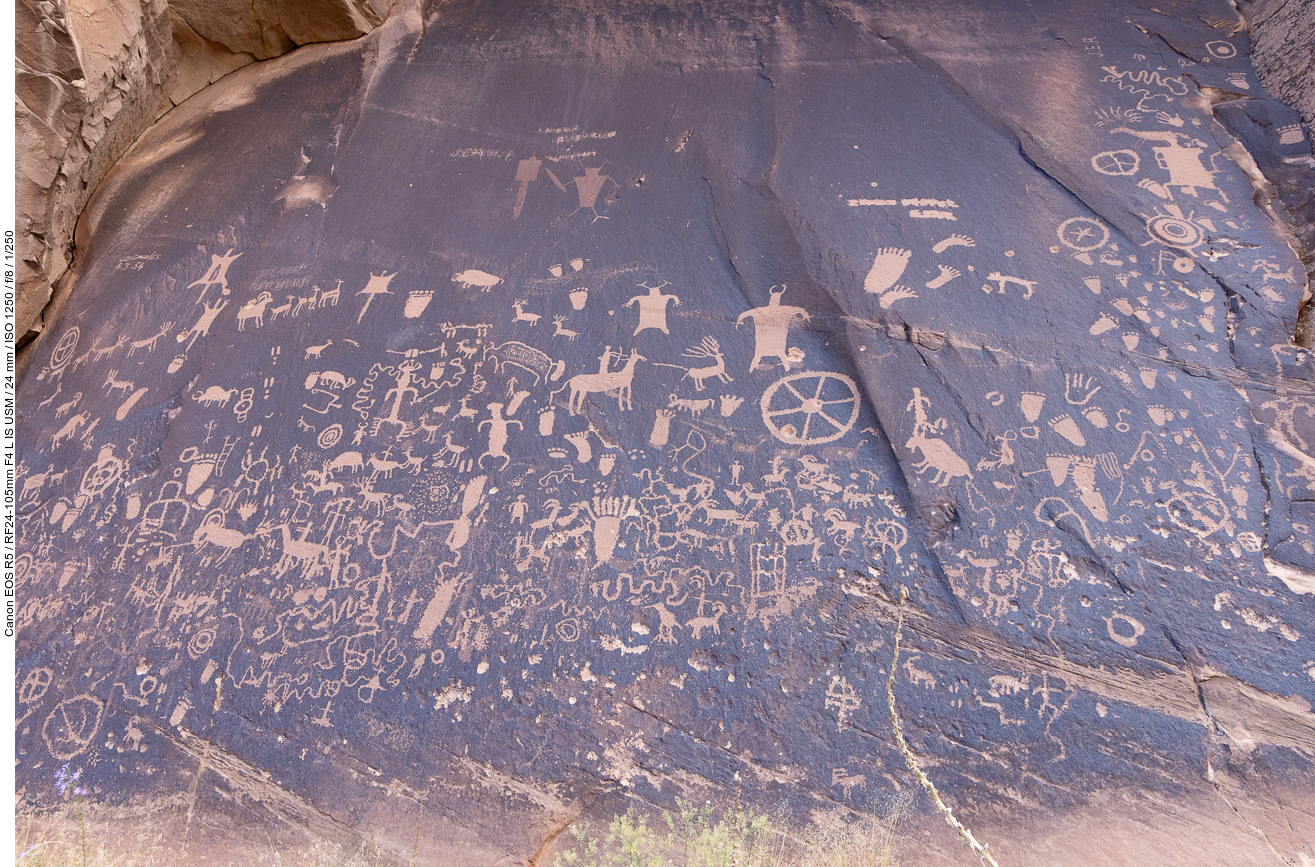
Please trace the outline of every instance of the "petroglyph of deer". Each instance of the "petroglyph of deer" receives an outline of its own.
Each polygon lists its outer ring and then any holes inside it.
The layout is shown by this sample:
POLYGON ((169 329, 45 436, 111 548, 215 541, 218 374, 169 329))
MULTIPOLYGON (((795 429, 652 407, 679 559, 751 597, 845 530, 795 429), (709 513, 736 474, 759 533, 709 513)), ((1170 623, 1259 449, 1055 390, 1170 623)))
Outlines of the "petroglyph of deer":
POLYGON ((446 455, 450 456, 447 460, 448 466, 455 467, 460 462, 462 454, 470 447, 457 445, 452 442, 452 431, 448 430, 445 434, 444 440, 445 444, 443 449, 439 451, 435 457, 436 461, 446 455))
POLYGON ((668 402, 668 406, 674 408, 683 409, 689 412, 694 416, 697 417, 712 406, 714 402, 710 399, 705 399, 691 400, 678 398, 675 394, 670 394, 668 402))
POLYGON ((364 508, 367 512, 372 505, 378 507, 380 517, 382 517, 389 500, 390 495, 386 492, 376 491, 371 488, 371 480, 365 480, 358 485, 364 504, 364 508))
POLYGON ((523 310, 527 303, 527 299, 521 299, 514 302, 512 306, 516 313, 512 321, 514 322, 523 321, 527 322, 532 326, 536 324, 542 317, 540 314, 528 313, 523 310))
POLYGON ((413 476, 421 473, 428 456, 424 455, 413 455, 413 447, 408 446, 403 464, 413 476))
POLYGON ((102 348, 94 345, 89 352, 94 361, 100 361, 111 355, 124 345, 127 339, 127 335, 120 335, 116 343, 108 347, 102 348))
POLYGON ((330 461, 324 462, 323 469, 326 474, 331 474, 342 469, 348 469, 354 473, 364 468, 363 455, 357 451, 347 451, 330 461))
POLYGON ((25 479, 19 499, 23 499, 31 495, 38 495, 53 472, 54 467, 51 463, 45 473, 28 475, 25 479))
POLYGON ((333 289, 324 291, 321 295, 317 306, 321 308, 328 306, 337 306, 341 293, 341 287, 344 281, 342 280, 337 280, 337 286, 333 289))
POLYGON ((567 320, 567 316, 555 316, 553 320, 555 328, 554 336, 563 336, 568 338, 568 341, 572 341, 577 337, 579 333, 573 330, 563 327, 567 320))
POLYGON ((107 389, 107 393, 111 393, 117 391, 121 391, 124 396, 133 391, 134 385, 133 381, 123 380, 121 381, 116 379, 118 372, 117 370, 110 370, 103 387, 107 389))
POLYGON ((699 345, 688 349, 682 355, 692 359, 712 359, 713 363, 709 366, 694 368, 685 368, 680 365, 671 365, 659 363, 661 366, 676 367, 686 371, 682 379, 693 379, 697 390, 704 390, 704 380, 715 377, 726 383, 733 381, 726 371, 724 356, 716 339, 711 337, 705 337, 699 345))
POLYGON ((329 471, 327 467, 318 472, 309 469, 305 471, 305 475, 310 481, 310 489, 312 493, 319 493, 327 490, 335 495, 343 490, 343 484, 330 480, 329 471))
POLYGON ((841 768, 837 768, 832 770, 832 786, 838 785, 841 786, 844 792, 844 797, 846 800, 850 799, 852 789, 855 787, 866 790, 866 779, 864 774, 849 775, 845 769, 841 768))
POLYGON ((271 309, 271 324, 276 321, 280 315, 284 314, 293 315, 291 312, 293 304, 297 300, 297 296, 293 295, 285 296, 288 300, 284 305, 280 305, 271 309))
POLYGON ((830 508, 823 513, 823 517, 828 521, 827 534, 833 538, 847 544, 851 541, 855 533, 862 529, 862 525, 848 520, 846 514, 840 508, 830 508))
POLYGON ((131 357, 139 350, 153 351, 161 338, 166 335, 175 323, 171 321, 165 323, 157 333, 143 340, 130 342, 127 357, 131 357))
POLYGON ((301 537, 294 539, 291 534, 288 523, 283 523, 271 529, 279 530, 282 538, 282 555, 275 568, 276 574, 280 575, 285 574, 295 565, 301 565, 303 578, 313 577, 330 564, 330 549, 322 544, 306 541, 305 537, 309 532, 309 525, 303 532, 301 537))
POLYGON ((65 403, 58 405, 55 409, 54 417, 58 419, 63 417, 73 410, 81 400, 83 395, 82 392, 77 392, 71 400, 65 403))
POLYGON ((385 451, 384 456, 382 459, 372 454, 367 462, 373 471, 370 477, 371 483, 381 475, 386 479, 391 478, 392 472, 403 465, 401 462, 389 460, 388 457, 390 449, 385 451))
POLYGON ((197 529, 193 535, 192 540, 193 545, 199 549, 204 545, 209 544, 224 549, 217 562, 222 563, 227 557, 240 548, 249 540, 250 536, 239 531, 224 527, 220 521, 211 520, 197 529))

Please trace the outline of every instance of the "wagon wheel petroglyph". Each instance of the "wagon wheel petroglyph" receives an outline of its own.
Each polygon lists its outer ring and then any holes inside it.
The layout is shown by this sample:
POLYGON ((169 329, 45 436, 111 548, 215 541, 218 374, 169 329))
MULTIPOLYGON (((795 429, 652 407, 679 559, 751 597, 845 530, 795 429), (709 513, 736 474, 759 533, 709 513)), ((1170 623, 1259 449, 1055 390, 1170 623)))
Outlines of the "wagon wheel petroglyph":
POLYGON ((760 401, 762 416, 771 433, 784 442, 798 445, 830 442, 840 438, 853 427, 859 413, 859 397, 856 385, 848 376, 830 372, 802 372, 785 376, 767 388, 760 401))

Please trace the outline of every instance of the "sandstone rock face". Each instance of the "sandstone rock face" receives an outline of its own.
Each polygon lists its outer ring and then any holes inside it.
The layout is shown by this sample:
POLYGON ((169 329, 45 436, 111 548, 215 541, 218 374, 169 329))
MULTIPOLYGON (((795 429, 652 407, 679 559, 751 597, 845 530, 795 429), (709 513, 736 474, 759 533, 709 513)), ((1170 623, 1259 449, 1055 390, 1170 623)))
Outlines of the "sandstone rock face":
POLYGON ((1269 2, 1248 4, 1246 11, 1252 42, 1252 56, 1256 71, 1267 91, 1300 111, 1308 126, 1315 123, 1315 48, 1309 36, 1315 31, 1315 3, 1310 0, 1269 0, 1269 2))
POLYGON ((206 3, 159 0, 20 0, 16 9, 17 83, 17 190, 19 254, 18 334, 41 330, 41 312, 72 259, 75 224, 93 190, 109 168, 146 127, 162 113, 224 75, 255 60, 275 57, 298 45, 355 38, 376 27, 387 7, 377 9, 366 0, 206 3))
MULTIPOLYGON (((91 808, 172 824, 170 856, 197 863, 253 862, 268 840, 376 844, 389 864, 547 864, 573 823, 692 797, 744 803, 780 807, 795 822, 836 806, 872 812, 897 790, 919 799, 900 851, 905 864, 962 864, 968 853, 931 808, 894 747, 885 694, 901 586, 910 592, 894 694, 911 748, 958 813, 1003 864, 1292 864, 1315 858, 1315 409, 1311 353, 1292 342, 1307 279, 1292 245, 1302 230, 1266 173, 1282 165, 1284 189, 1311 189, 1310 146, 1296 112, 1260 91, 1237 14, 1227 2, 1069 10, 941 1, 927 3, 475 4, 396 11, 365 40, 309 48, 233 73, 163 117, 114 166, 86 208, 69 304, 35 349, 20 430, 19 777, 25 810, 57 806, 56 769, 81 769, 91 808)), ((251 51, 296 29, 244 30, 251 51)))

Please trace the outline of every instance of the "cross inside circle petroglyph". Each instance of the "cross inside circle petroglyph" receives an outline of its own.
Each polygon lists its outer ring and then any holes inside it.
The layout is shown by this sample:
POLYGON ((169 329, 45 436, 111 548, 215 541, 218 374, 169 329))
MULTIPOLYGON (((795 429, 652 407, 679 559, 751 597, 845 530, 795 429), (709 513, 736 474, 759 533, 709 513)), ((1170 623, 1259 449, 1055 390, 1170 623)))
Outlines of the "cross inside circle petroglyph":
POLYGON ((1057 236, 1064 245, 1080 252, 1088 252, 1102 247, 1109 239, 1109 229, 1098 221, 1090 218, 1082 217, 1074 217, 1063 222, 1057 229, 1057 236))
POLYGON ((45 719, 42 729, 42 735, 52 756, 58 760, 64 761, 74 758, 89 746, 99 727, 104 707, 103 703, 90 695, 81 695, 60 702, 45 719))

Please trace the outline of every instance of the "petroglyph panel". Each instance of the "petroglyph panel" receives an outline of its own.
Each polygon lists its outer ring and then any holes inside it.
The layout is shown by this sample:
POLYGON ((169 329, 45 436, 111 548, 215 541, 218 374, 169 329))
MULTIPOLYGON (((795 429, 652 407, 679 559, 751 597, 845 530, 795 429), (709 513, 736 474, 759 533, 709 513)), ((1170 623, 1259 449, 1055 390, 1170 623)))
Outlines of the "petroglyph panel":
MULTIPOLYGON (((97 195, 89 250, 71 302, 34 351, 20 430, 19 778, 34 788, 53 763, 76 762, 102 787, 127 768, 147 768, 174 738, 210 737, 253 762, 286 760, 283 737, 323 758, 350 739, 380 782, 445 797, 477 785, 414 770, 438 754, 467 756, 524 780, 561 779, 578 769, 662 803, 661 780, 709 774, 741 754, 795 782, 794 810, 814 794, 871 809, 900 777, 903 759, 869 740, 887 725, 884 685, 899 586, 911 589, 910 654, 895 675, 900 702, 954 797, 1045 802, 1098 772, 1139 787, 1194 767, 1203 729, 1190 677, 1218 671, 1269 695, 1315 697, 1312 521, 1315 451, 1311 353, 1290 343, 1306 277, 1199 88, 1241 69, 1240 35, 1196 20, 1180 25, 1217 45, 1188 67, 1149 35, 1085 43, 1068 21, 1050 54, 970 62, 924 34, 925 13, 908 11, 906 36, 940 60, 914 63, 862 8, 833 17, 805 4, 793 24, 759 25, 764 47, 720 24, 701 37, 724 52, 724 66, 598 71, 572 58, 577 9, 536 12, 562 24, 563 53, 521 59, 463 41, 470 19, 420 33, 372 90, 351 50, 281 72, 282 94, 227 108, 195 147, 209 169, 155 196, 148 163, 128 163, 97 195), (304 171, 318 159, 337 184, 325 201, 269 197, 304 171), (278 129, 258 153, 243 144, 275 115, 278 129), (655 724, 693 740, 659 750, 655 724), (914 102, 926 122, 891 123, 914 102), (766 119, 799 104, 813 114, 766 119)), ((180 111, 145 135, 144 152, 195 133, 202 122, 180 111)), ((990 33, 1014 33, 1015 12, 1001 12, 990 33)), ((533 43, 524 22, 508 27, 509 44, 533 43)), ((764 770, 753 798, 785 788, 764 770)))

